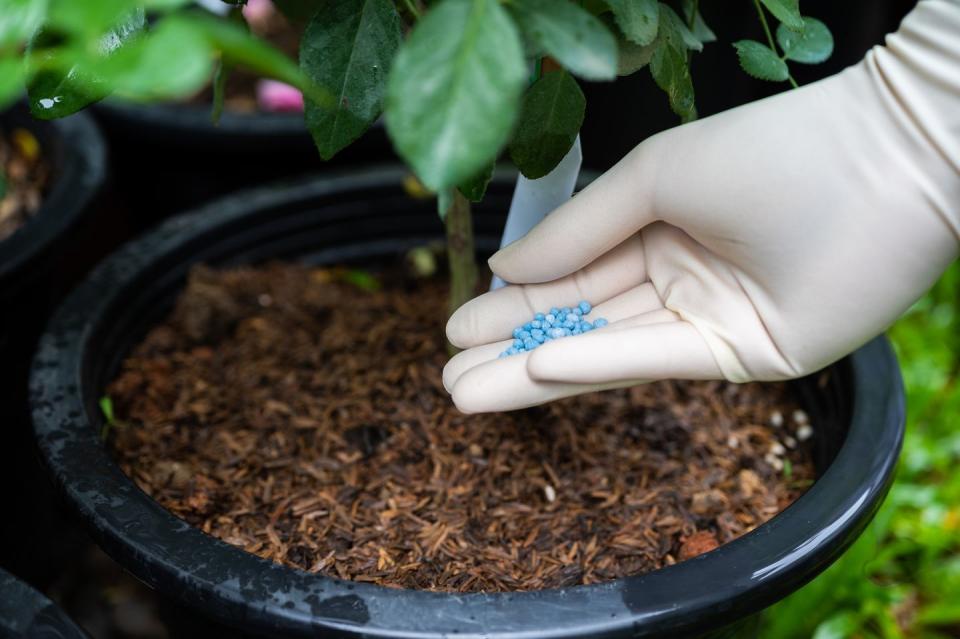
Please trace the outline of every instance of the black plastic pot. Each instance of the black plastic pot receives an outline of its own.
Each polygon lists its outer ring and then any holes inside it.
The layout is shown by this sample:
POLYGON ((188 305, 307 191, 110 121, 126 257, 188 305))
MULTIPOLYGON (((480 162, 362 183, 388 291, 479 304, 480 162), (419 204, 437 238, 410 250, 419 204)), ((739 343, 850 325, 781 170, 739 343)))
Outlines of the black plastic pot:
POLYGON ((88 635, 68 617, 66 613, 53 602, 24 582, 7 572, 0 570, 0 637, 7 639, 87 639, 88 635))
POLYGON ((58 262, 65 244, 104 182, 106 169, 105 147, 96 126, 88 116, 79 114, 64 119, 46 122, 32 119, 25 105, 19 103, 0 115, 0 126, 7 131, 17 128, 27 129, 38 139, 44 159, 51 164, 50 187, 42 202, 40 210, 12 235, 0 243, 0 304, 5 308, 16 299, 37 286, 58 262))
POLYGON ((115 162, 115 188, 133 228, 142 230, 175 213, 229 192, 283 178, 339 167, 397 161, 382 123, 377 123, 363 136, 328 162, 322 160, 307 130, 302 113, 237 113, 225 111, 218 125, 212 124, 209 107, 190 104, 138 104, 109 99, 94 106, 93 111, 105 133, 115 162))
MULTIPOLYGON (((173 516, 141 491, 116 466, 97 435, 102 424, 96 401, 130 347, 168 310, 192 263, 231 265, 277 258, 306 260, 311 263, 390 262, 412 247, 443 236, 432 202, 406 198, 400 184, 404 170, 393 168, 241 193, 172 220, 109 257, 67 300, 50 324, 35 359, 30 385, 36 436, 53 476, 100 545, 127 569, 158 590, 226 625, 271 636, 388 637, 647 637, 728 636, 751 625, 757 612, 800 587, 834 561, 868 524, 891 483, 904 426, 903 391, 895 357, 884 338, 878 338, 815 378, 798 381, 795 386, 818 429, 817 458, 821 478, 804 496, 778 516, 739 539, 694 559, 656 572, 599 585, 527 593, 456 595, 392 589, 322 577, 270 563, 208 536, 173 516)), ((481 252, 495 248, 513 185, 512 176, 499 174, 475 217, 481 252)))
POLYGON ((38 140, 43 160, 49 163, 50 183, 39 210, 20 229, 0 243, 0 423, 4 438, 0 448, 0 495, 5 511, 0 520, 0 564, 40 586, 57 570, 59 552, 69 552, 66 535, 58 534, 57 543, 50 548, 50 533, 66 529, 57 509, 59 502, 37 460, 27 404, 27 378, 35 344, 48 317, 68 289, 106 250, 97 255, 96 246, 108 233, 97 227, 95 201, 106 176, 106 149, 92 119, 81 114, 62 120, 43 122, 30 118, 25 105, 19 104, 0 115, 3 129, 27 128, 38 140))

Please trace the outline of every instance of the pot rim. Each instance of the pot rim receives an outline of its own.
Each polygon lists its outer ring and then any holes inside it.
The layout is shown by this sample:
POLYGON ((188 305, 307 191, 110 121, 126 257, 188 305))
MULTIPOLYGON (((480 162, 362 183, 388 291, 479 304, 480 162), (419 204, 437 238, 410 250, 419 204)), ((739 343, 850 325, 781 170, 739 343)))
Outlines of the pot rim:
POLYGON ((272 137, 309 139, 309 133, 305 124, 303 112, 263 112, 243 113, 224 110, 217 125, 211 121, 210 106, 176 103, 136 103, 114 98, 105 100, 92 107, 96 112, 107 117, 135 124, 148 132, 152 130, 167 131, 174 129, 207 137, 229 137, 252 138, 272 137))
POLYGON ((95 389, 85 389, 86 349, 93 334, 117 315, 118 301, 145 269, 184 244, 187 239, 224 227, 254 212, 326 197, 314 215, 337 217, 338 196, 401 184, 405 169, 388 167, 237 193, 171 220, 112 254, 69 296, 52 319, 38 349, 31 374, 31 402, 35 435, 48 468, 101 547, 146 583, 224 622, 250 631, 312 637, 321 629, 336 636, 441 638, 449 635, 497 638, 677 636, 708 624, 714 626, 755 613, 809 581, 833 562, 857 537, 878 509, 891 483, 904 429, 904 395, 895 355, 885 337, 874 339, 836 365, 849 370, 854 397, 848 434, 835 459, 812 487, 788 508, 758 528, 712 551, 658 571, 601 584, 531 592, 454 594, 394 589, 324 577, 269 562, 205 534, 172 515, 135 486, 99 442, 95 389))
POLYGON ((56 604, 40 592, 14 575, 0 568, 0 608, 0 635, 7 637, 54 637, 60 639, 89 639, 88 635, 56 604))
POLYGON ((107 154, 105 143, 93 119, 85 113, 77 113, 68 117, 49 121, 33 120, 22 101, 0 115, 0 120, 6 123, 12 120, 23 120, 23 125, 35 134, 42 128, 47 128, 51 135, 39 134, 39 138, 50 137, 54 153, 51 188, 41 203, 40 209, 19 229, 0 243, 4 255, 0 262, 0 282, 9 283, 16 287, 32 265, 56 240, 66 234, 79 219, 105 181, 107 154))

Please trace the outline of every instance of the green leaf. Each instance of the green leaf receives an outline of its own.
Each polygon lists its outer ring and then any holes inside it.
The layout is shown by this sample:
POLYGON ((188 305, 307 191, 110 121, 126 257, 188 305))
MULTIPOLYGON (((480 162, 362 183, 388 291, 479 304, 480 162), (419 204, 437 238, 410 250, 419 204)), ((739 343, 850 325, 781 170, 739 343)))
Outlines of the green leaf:
POLYGON ((661 3, 660 28, 650 63, 651 73, 656 83, 667 95, 671 109, 685 121, 694 119, 696 115, 694 91, 687 53, 689 36, 684 35, 685 26, 673 10, 661 3))
POLYGON ((99 401, 99 406, 104 417, 108 424, 111 424, 115 422, 115 416, 114 409, 111 397, 107 396, 102 396, 99 401))
POLYGON ((365 270, 359 269, 349 269, 343 273, 341 277, 342 281, 350 284, 362 290, 370 292, 375 292, 381 288, 381 284, 375 275, 365 270))
POLYGON ((220 58, 215 65, 212 84, 213 96, 212 94, 211 121, 215 126, 219 125, 223 110, 227 82, 233 69, 232 65, 230 65, 220 58))
POLYGON ((667 95, 671 109, 683 119, 693 118, 695 106, 695 96, 686 53, 668 45, 661 41, 654 52, 650 63, 651 73, 656 83, 667 95))
POLYGON ((47 0, 4 0, 0 5, 0 48, 14 47, 30 39, 40 27, 46 14, 47 0))
POLYGON ((612 10, 617 23, 627 40, 639 45, 648 45, 652 43, 657 35, 659 20, 659 8, 657 0, 606 0, 612 10))
POLYGON ((435 191, 454 186, 473 175, 489 162, 508 139, 516 115, 527 74, 520 37, 510 18, 496 0, 444 0, 434 6, 418 23, 397 54, 388 80, 385 113, 387 129, 400 155, 411 164, 424 184, 435 191))
MULTIPOLYGON (((22 61, 16 58, 0 58, 0 112, 8 106, 22 94, 23 88, 23 66, 22 61)), ((0 167, 0 172, 2 172, 2 167, 0 167)))
MULTIPOLYGON (((213 74, 212 89, 211 121, 215 127, 219 125, 223 110, 227 84, 228 80, 234 69, 234 65, 227 60, 218 52, 213 74)), ((249 30, 241 7, 234 6, 228 11, 227 18, 245 30, 249 30)))
POLYGON ((158 21, 149 33, 119 50, 99 67, 100 76, 114 90, 125 98, 138 101, 173 99, 187 96, 203 87, 208 82, 213 70, 213 50, 191 20, 184 16, 171 15, 158 21))
POLYGON ((585 109, 585 96, 571 75, 563 71, 546 74, 529 88, 524 97, 518 122, 509 150, 511 158, 523 175, 530 179, 536 179, 546 175, 557 166, 570 149, 583 122, 585 109))
POLYGON ((509 5, 527 38, 571 72, 587 80, 611 80, 616 77, 617 57, 617 45, 614 36, 598 18, 568 0, 518 0, 509 5))
POLYGON ((388 69, 402 40, 399 16, 391 0, 323 0, 301 39, 300 66, 305 75, 318 85, 331 91, 336 99, 332 108, 325 108, 308 98, 305 104, 305 120, 322 158, 328 160, 363 134, 381 113, 388 69))
POLYGON ((82 55, 72 56, 73 50, 67 49, 62 51, 37 53, 30 56, 28 48, 29 64, 33 71, 26 87, 31 114, 40 119, 52 119, 67 116, 108 95, 110 91, 95 77, 90 75, 88 66, 77 62, 82 55))
POLYGON ((294 21, 305 22, 311 19, 317 11, 322 3, 322 0, 272 0, 276 7, 289 19, 294 21))
POLYGON ((438 214, 441 220, 445 221, 446 217, 450 210, 453 204, 453 198, 454 188, 443 188, 437 194, 437 198, 438 214))
POLYGON ((632 74, 649 64, 656 49, 656 43, 643 46, 635 44, 624 39, 618 39, 619 54, 618 59, 617 74, 620 76, 627 76, 632 74))
MULTIPOLYGON (((702 13, 698 9, 693 19, 692 33, 697 40, 702 43, 715 42, 717 38, 715 34, 702 17, 702 13)), ((696 6, 694 0, 683 0, 682 9, 688 25, 690 22, 691 16, 696 6)))
POLYGON ((803 18, 801 17, 798 4, 799 0, 761 0, 762 4, 782 23, 792 29, 801 29, 803 26, 803 18))
POLYGON ((857 617, 853 612, 844 611, 835 614, 817 626, 812 639, 847 639, 852 636, 858 629, 859 625, 857 617))
POLYGON ((461 183, 457 186, 458 190, 469 200, 473 202, 478 202, 482 201, 488 185, 492 178, 495 166, 495 162, 492 161, 469 179, 461 183))
POLYGON ((685 48, 697 51, 702 51, 703 45, 701 41, 697 38, 687 25, 673 9, 667 5, 661 2, 660 5, 660 29, 676 48, 685 48))
MULTIPOLYGON (((51 47, 54 38, 43 28, 34 35, 27 48, 26 71, 29 80, 27 91, 31 114, 40 119, 60 118, 71 114, 107 96, 113 88, 100 76, 99 67, 107 63, 141 34, 145 26, 145 16, 141 8, 126 13, 105 30, 86 29, 75 42, 65 46, 51 47)), ((120 15, 115 11, 100 7, 96 28, 100 29, 99 20, 120 15)), ((100 3, 92 1, 91 6, 99 7, 100 3)), ((70 5, 75 3, 59 3, 55 6, 70 5)))
POLYGON ((732 44, 736 48, 741 66, 747 74, 759 79, 771 81, 786 81, 789 76, 789 70, 785 62, 769 47, 759 42, 751 40, 742 40, 732 44))
POLYGON ((828 59, 833 52, 834 44, 833 37, 828 27, 821 21, 814 18, 804 17, 802 30, 794 30, 787 27, 783 24, 779 25, 776 34, 777 41, 784 52, 787 59, 806 64, 814 64, 821 63, 828 59))
POLYGON ((147 11, 150 12, 165 12, 180 8, 193 3, 195 0, 141 0, 137 4, 147 11))
POLYGON ((318 86, 303 74, 296 62, 237 24, 230 21, 192 12, 189 16, 190 23, 214 49, 218 50, 226 61, 234 65, 244 67, 257 74, 275 79, 299 88, 306 97, 320 104, 332 106, 335 102, 330 92, 323 87, 318 86))
POLYGON ((67 0, 48 2, 44 26, 50 30, 69 34, 88 43, 98 38, 121 22, 130 14, 133 3, 128 0, 86 0, 82 2, 71 2, 67 0))
POLYGON ((954 602, 947 601, 943 602, 939 602, 928 605, 918 612, 917 617, 917 621, 929 625, 941 625, 956 624, 960 623, 960 603, 954 602))
POLYGON ((580 0, 579 3, 581 7, 593 15, 599 16, 599 15, 610 12, 611 8, 606 0, 580 0))
POLYGON ((615 36, 618 48, 617 71, 617 76, 628 76, 645 67, 650 61, 657 45, 657 40, 647 45, 639 45, 629 40, 623 35, 610 12, 599 17, 615 36))

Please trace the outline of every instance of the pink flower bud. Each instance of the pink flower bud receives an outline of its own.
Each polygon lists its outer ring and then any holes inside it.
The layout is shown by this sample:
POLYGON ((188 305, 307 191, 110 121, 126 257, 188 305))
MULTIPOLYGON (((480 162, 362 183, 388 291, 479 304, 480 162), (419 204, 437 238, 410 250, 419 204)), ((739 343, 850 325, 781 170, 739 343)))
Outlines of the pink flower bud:
POLYGON ((260 109, 267 112, 303 112, 304 106, 302 93, 295 87, 275 80, 263 79, 258 81, 256 86, 257 102, 260 109))
POLYGON ((275 11, 273 4, 270 0, 248 0, 242 9, 243 17, 252 25, 256 25, 265 22, 275 11))

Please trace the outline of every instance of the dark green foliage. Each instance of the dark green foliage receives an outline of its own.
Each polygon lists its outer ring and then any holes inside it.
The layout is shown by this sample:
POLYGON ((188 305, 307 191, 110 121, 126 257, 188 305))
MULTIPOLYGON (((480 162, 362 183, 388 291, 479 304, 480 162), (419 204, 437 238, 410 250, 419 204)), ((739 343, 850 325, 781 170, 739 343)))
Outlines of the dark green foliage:
POLYGON ((444 0, 433 7, 421 20, 397 53, 387 86, 386 123, 396 149, 413 168, 426 186, 436 191, 450 187, 470 178, 494 157, 508 140, 517 112, 527 73, 520 36, 506 11, 494 0, 444 0))
POLYGON ((774 50, 759 42, 752 40, 741 40, 733 44, 737 51, 741 67, 751 76, 759 79, 771 81, 786 81, 789 77, 789 70, 786 64, 774 50))
POLYGON ((794 30, 781 23, 776 33, 778 43, 783 51, 786 58, 800 63, 813 64, 821 63, 828 59, 832 53, 834 44, 832 34, 824 23, 814 18, 804 16, 803 20, 804 24, 802 29, 794 30))
POLYGON ((317 9, 302 38, 300 53, 300 68, 307 77, 333 94, 334 104, 321 104, 307 97, 305 115, 307 124, 322 158, 328 159, 362 135, 381 114, 386 86, 387 71, 401 42, 400 18, 391 0, 326 0, 317 3, 317 9))
POLYGON ((540 178, 547 174, 562 160, 573 144, 583 122, 586 104, 584 94, 571 75, 563 71, 545 74, 528 89, 524 97, 518 122, 509 150, 511 158, 524 176, 531 179, 540 178))
POLYGON ((616 77, 617 55, 616 40, 604 24, 592 14, 568 0, 516 0, 510 7, 525 36, 543 53, 554 58, 569 71, 587 80, 610 80, 616 77))

